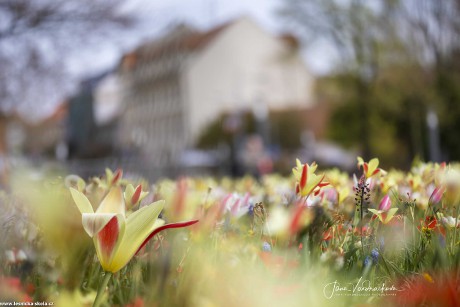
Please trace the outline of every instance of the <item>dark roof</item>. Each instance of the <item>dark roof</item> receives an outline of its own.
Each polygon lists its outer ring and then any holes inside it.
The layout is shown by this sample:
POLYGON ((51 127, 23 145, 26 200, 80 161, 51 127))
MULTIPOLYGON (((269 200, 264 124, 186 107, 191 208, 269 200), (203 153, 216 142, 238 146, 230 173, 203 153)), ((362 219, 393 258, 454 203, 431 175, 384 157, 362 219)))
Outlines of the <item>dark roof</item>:
POLYGON ((134 67, 136 63, 154 59, 164 54, 169 54, 175 52, 192 52, 203 48, 211 42, 225 29, 232 23, 228 22, 204 32, 198 31, 186 25, 179 25, 160 38, 142 45, 133 51, 123 56, 122 62, 122 66, 126 66, 125 68, 130 69, 134 67))
MULTIPOLYGON (((207 46, 225 30, 225 29, 236 21, 232 20, 206 31, 199 31, 185 24, 179 24, 173 28, 161 37, 152 41, 146 43, 137 48, 133 51, 123 56, 121 64, 123 70, 130 70, 135 67, 138 63, 155 59, 167 54, 167 55, 179 52, 191 52, 199 50, 207 46)), ((289 33, 284 33, 279 38, 292 49, 296 49, 300 46, 299 42, 295 36, 289 33)))

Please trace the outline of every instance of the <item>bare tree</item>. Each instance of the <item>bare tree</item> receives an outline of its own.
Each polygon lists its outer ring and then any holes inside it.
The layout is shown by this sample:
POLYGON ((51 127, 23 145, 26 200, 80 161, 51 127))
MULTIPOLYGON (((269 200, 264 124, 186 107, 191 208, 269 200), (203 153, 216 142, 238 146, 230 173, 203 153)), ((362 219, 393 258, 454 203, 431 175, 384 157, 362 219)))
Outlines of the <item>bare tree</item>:
POLYGON ((318 39, 327 39, 335 45, 342 59, 340 67, 355 77, 355 86, 360 95, 358 96, 361 114, 360 119, 361 126, 360 131, 363 148, 363 156, 370 157, 369 113, 372 101, 369 93, 378 73, 380 56, 379 50, 381 43, 387 34, 387 26, 383 17, 387 8, 381 1, 370 1, 352 0, 348 1, 334 0, 286 0, 280 12, 286 19, 292 23, 299 34, 305 37, 308 42, 313 43, 318 39))
POLYGON ((46 113, 56 101, 72 87, 67 74, 66 61, 69 55, 75 55, 75 50, 93 45, 99 41, 114 41, 119 33, 133 25, 135 21, 133 17, 126 15, 123 11, 124 0, 100 0, 96 1, 86 0, 0 0, 0 73, 0 110, 7 115, 16 112, 26 115, 32 113, 46 113))
POLYGON ((18 115, 31 119, 37 119, 51 113, 59 102, 75 88, 76 79, 69 71, 67 63, 69 58, 77 56, 79 51, 94 47, 101 43, 108 44, 118 44, 126 37, 126 33, 134 28, 138 21, 126 7, 126 1, 120 0, 0 0, 0 158, 6 154, 5 129, 8 118, 13 115, 18 115))
MULTIPOLYGON (((361 131, 360 135, 364 155, 368 155, 370 135, 368 118, 376 97, 371 91, 376 88, 384 71, 388 79, 396 76, 397 72, 411 72, 411 76, 406 76, 405 85, 395 83, 395 91, 407 101, 411 101, 412 108, 418 109, 422 115, 429 109, 434 109, 444 118, 442 122, 445 138, 450 138, 451 149, 455 148, 451 131, 457 121, 455 113, 458 103, 457 98, 456 83, 459 78, 453 64, 460 53, 460 0, 284 0, 281 12, 310 43, 315 43, 315 39, 325 39, 334 44, 338 53, 342 56, 339 70, 354 78, 360 115, 361 131)), ((418 155, 423 157, 422 131, 423 126, 414 124, 412 142, 418 155)), ((454 150, 460 155, 460 145, 454 150)), ((413 123, 421 121, 413 118, 413 123)))

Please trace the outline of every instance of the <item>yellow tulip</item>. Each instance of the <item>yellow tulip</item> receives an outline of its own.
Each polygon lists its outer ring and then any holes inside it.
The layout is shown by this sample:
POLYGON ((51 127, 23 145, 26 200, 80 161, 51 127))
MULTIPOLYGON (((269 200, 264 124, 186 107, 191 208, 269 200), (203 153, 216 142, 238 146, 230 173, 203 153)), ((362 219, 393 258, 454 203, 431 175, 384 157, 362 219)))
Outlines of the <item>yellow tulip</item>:
POLYGON ((364 174, 366 178, 370 178, 380 173, 381 174, 385 176, 386 172, 380 168, 378 168, 379 162, 378 158, 373 158, 367 163, 360 157, 357 158, 358 162, 358 167, 363 167, 364 174))
POLYGON ((316 175, 315 172, 317 167, 316 163, 313 162, 311 166, 306 163, 302 165, 302 164, 297 158, 296 162, 297 166, 293 170, 294 175, 297 181, 297 192, 300 196, 304 197, 309 195, 313 192, 318 192, 323 187, 328 185, 330 183, 323 181, 325 176, 316 175))
POLYGON ((88 198, 82 193, 75 189, 70 188, 71 195, 78 208, 82 214, 82 223, 84 229, 93 240, 99 261, 104 270, 113 273, 118 271, 123 268, 144 245, 156 234, 160 231, 169 228, 185 227, 194 224, 198 220, 163 225, 164 221, 157 218, 164 207, 164 201, 158 201, 142 208, 126 216, 125 202, 121 188, 117 186, 113 186, 102 201, 95 212, 88 198))

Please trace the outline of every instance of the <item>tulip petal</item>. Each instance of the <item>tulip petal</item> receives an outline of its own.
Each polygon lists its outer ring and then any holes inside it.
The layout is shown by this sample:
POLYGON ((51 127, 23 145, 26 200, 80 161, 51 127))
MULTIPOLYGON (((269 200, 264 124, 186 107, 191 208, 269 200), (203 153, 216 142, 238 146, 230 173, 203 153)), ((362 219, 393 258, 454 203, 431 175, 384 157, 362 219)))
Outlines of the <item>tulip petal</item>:
POLYGON ((94 237, 95 233, 96 234, 103 229, 116 214, 106 213, 83 213, 82 216, 82 222, 84 230, 85 230, 90 237, 94 237))
POLYGON ((389 196, 390 195, 385 195, 383 199, 381 201, 379 205, 378 209, 384 211, 388 211, 391 207, 391 200, 389 196))
POLYGON ((142 190, 142 186, 139 184, 135 189, 131 199, 130 200, 131 204, 136 204, 140 199, 141 194, 142 190))
POLYGON ((115 273, 128 263, 145 240, 155 228, 155 223, 164 205, 164 201, 159 201, 140 209, 128 216, 126 223, 124 234, 115 252, 108 269, 105 270, 115 273))
POLYGON ((296 159, 296 165, 298 170, 300 170, 302 168, 302 164, 300 160, 298 159, 296 159))
POLYGON ((90 202, 86 196, 84 194, 77 190, 73 188, 69 188, 71 195, 79 210, 82 214, 87 213, 94 213, 94 211, 90 202))
POLYGON ((381 214, 381 211, 374 209, 368 209, 368 211, 373 213, 373 214, 378 216, 379 215, 381 214))
POLYGON ((116 184, 121 178, 123 174, 123 171, 121 169, 117 169, 113 176, 112 181, 111 179, 111 184, 116 184))
POLYGON ((299 181, 300 179, 301 173, 301 169, 302 171, 303 166, 299 159, 296 159, 296 167, 292 169, 293 174, 294 174, 295 179, 299 181))
POLYGON ((302 191, 305 187, 307 183, 308 179, 308 164, 305 164, 303 167, 300 182, 300 188, 302 191))
POLYGON ((116 214, 118 213, 123 215, 124 217, 125 213, 125 205, 122 191, 120 187, 113 187, 105 197, 96 211, 96 213, 112 213, 116 214))
POLYGON ((131 200, 135 190, 132 184, 128 184, 125 189, 124 196, 125 204, 130 204, 130 200, 131 200))
POLYGON ((363 169, 366 176, 367 178, 368 174, 368 164, 366 163, 363 164, 363 169))
POLYGON ((123 238, 125 230, 125 219, 123 215, 119 214, 112 217, 103 229, 99 232, 93 238, 96 251, 99 260, 103 269, 107 271, 111 271, 111 262, 117 251, 121 241, 121 238, 123 238))
POLYGON ((391 220, 395 214, 398 210, 398 208, 394 208, 390 209, 387 213, 387 217, 386 215, 385 221, 381 221, 385 224, 386 224, 391 221, 391 220))
POLYGON ((189 226, 194 224, 198 222, 198 220, 190 220, 192 221, 179 222, 175 223, 171 223, 161 226, 160 227, 157 223, 152 233, 146 238, 139 248, 136 253, 146 245, 150 239, 160 232, 166 229, 173 228, 181 228, 189 226))
POLYGON ((316 163, 317 162, 312 162, 312 163, 309 167, 309 173, 314 173, 316 170, 318 166, 316 163))
POLYGON ((368 165, 369 173, 374 173, 374 172, 377 168, 379 164, 379 162, 378 158, 374 158, 370 160, 368 165))

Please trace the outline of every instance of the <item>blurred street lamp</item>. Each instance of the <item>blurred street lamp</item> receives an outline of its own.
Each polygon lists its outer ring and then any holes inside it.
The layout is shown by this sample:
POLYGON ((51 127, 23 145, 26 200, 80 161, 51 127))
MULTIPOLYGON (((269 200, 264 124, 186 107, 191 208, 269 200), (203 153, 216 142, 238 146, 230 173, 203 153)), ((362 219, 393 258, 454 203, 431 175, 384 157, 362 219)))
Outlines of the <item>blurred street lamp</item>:
POLYGON ((426 119, 428 130, 429 152, 429 157, 431 161, 436 162, 440 162, 441 158, 440 142, 439 135, 438 122, 438 117, 435 111, 429 108, 426 119))
POLYGON ((266 147, 270 142, 269 128, 269 111, 267 105, 261 101, 259 101, 253 106, 253 110, 252 110, 254 117, 256 121, 256 125, 257 133, 262 137, 263 143, 266 147))

